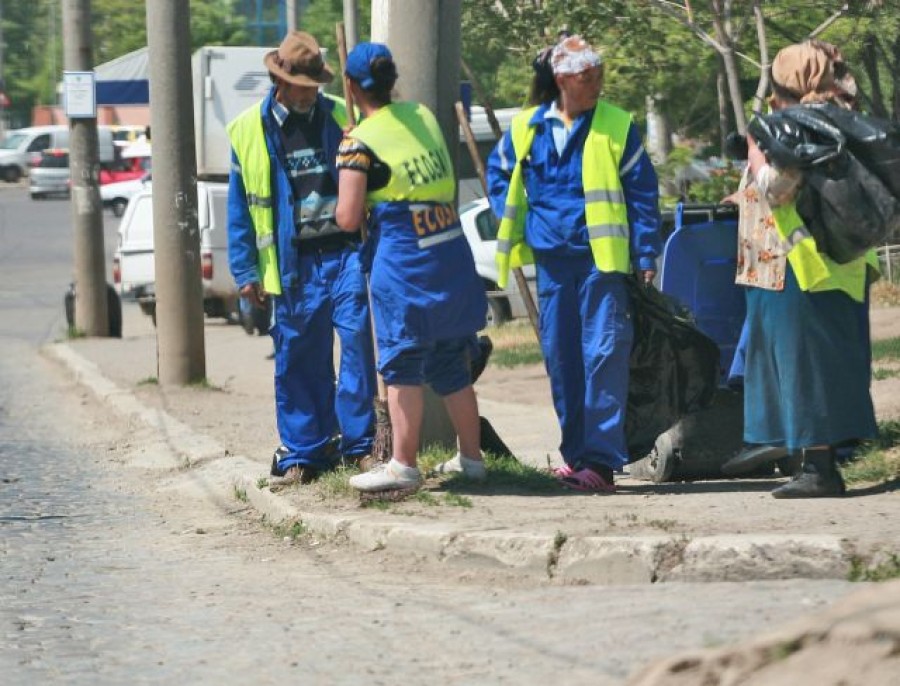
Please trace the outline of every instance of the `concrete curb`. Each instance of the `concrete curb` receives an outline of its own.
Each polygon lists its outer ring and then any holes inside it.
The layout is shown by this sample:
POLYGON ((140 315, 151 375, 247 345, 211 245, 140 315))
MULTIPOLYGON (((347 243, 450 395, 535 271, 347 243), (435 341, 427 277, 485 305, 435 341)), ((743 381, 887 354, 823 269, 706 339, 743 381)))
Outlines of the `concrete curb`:
POLYGON ((192 475, 227 499, 239 494, 272 525, 299 521, 313 537, 345 540, 363 550, 412 553, 456 566, 501 569, 543 579, 604 584, 629 584, 668 581, 741 581, 797 578, 846 579, 856 558, 852 547, 837 536, 794 534, 790 535, 638 536, 597 536, 567 537, 564 532, 548 535, 501 529, 460 528, 429 522, 398 521, 373 514, 333 514, 298 510, 264 484, 259 464, 241 456, 232 455, 221 445, 159 410, 147 408, 135 396, 104 377, 100 369, 63 342, 46 348, 50 355, 67 366, 76 379, 122 418, 135 418, 165 435, 166 441, 192 468, 192 475))

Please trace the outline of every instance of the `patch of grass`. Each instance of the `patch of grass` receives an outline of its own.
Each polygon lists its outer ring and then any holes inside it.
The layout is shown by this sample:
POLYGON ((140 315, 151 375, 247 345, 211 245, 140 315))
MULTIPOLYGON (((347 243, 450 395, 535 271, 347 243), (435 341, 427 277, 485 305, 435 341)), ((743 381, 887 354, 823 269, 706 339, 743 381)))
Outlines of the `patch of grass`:
POLYGON ((879 437, 873 440, 865 442, 858 448, 852 461, 843 465, 840 470, 846 482, 850 485, 864 483, 883 483, 900 477, 900 421, 892 420, 879 423, 879 437))
POLYGON ((428 506, 438 506, 441 504, 439 499, 432 493, 426 490, 419 490, 413 495, 413 499, 419 503, 428 506))
POLYGON ((347 467, 339 467, 322 474, 316 481, 313 486, 317 495, 324 499, 347 498, 356 497, 357 491, 349 485, 349 478, 358 473, 358 469, 347 467))
POLYGON ((149 376, 142 379, 137 382, 138 387, 139 386, 158 385, 158 377, 149 376))
POLYGON ((363 502, 361 506, 368 509, 373 509, 381 511, 388 511, 394 503, 391 500, 376 498, 363 502))
POLYGON ((274 534, 280 538, 287 538, 291 540, 296 540, 308 532, 307 528, 300 519, 292 522, 273 525, 272 529, 274 534))
POLYGON ((234 491, 235 498, 239 501, 244 503, 248 502, 248 498, 246 490, 242 488, 235 486, 234 491))
POLYGON ((896 554, 891 554, 888 559, 873 567, 869 566, 860 558, 853 558, 851 562, 851 568, 848 577, 849 581, 860 582, 881 582, 890 580, 900 578, 900 555, 896 554))
POLYGON ((268 488, 269 483, 268 479, 264 477, 260 477, 257 481, 256 483, 256 487, 261 490, 266 488, 267 486, 268 488))
POLYGON ((539 346, 536 342, 532 344, 524 344, 517 346, 494 351, 491 359, 498 367, 507 368, 539 363, 544 359, 539 346))
POLYGON ((900 360, 900 336, 893 338, 872 341, 872 357, 873 361, 895 360, 900 360))
POLYGON ((444 504, 457 507, 470 508, 473 506, 471 499, 465 496, 455 493, 449 492, 444 494, 444 504))
POLYGON ((493 327, 485 332, 490 336, 494 348, 491 358, 492 364, 506 368, 542 362, 543 358, 540 347, 530 323, 526 320, 521 320, 508 323, 498 327, 493 327))
POLYGON ((872 378, 875 380, 882 380, 895 377, 900 375, 900 370, 895 369, 881 368, 875 368, 872 373, 872 378))
POLYGON ((773 647, 770 654, 772 661, 780 661, 786 659, 801 649, 802 645, 799 640, 794 640, 781 643, 773 647))
POLYGON ((66 335, 68 339, 73 340, 87 337, 86 334, 83 330, 78 329, 73 326, 69 326, 71 327, 67 327, 66 335))
POLYGON ((445 487, 451 491, 456 489, 475 490, 482 491, 486 493, 496 492, 513 493, 539 493, 554 492, 559 490, 559 485, 557 481, 549 472, 540 470, 522 463, 511 457, 501 457, 487 452, 484 457, 488 474, 486 482, 482 483, 471 480, 460 474, 453 474, 447 477, 444 482, 445 487))

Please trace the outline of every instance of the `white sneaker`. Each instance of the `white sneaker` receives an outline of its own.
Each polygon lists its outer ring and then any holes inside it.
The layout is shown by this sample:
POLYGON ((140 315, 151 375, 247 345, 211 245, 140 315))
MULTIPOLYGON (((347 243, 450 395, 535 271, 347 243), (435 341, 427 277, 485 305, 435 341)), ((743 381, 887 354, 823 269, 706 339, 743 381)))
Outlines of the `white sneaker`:
POLYGON ((462 473, 466 478, 478 481, 484 481, 487 476, 484 461, 465 457, 461 453, 457 453, 455 457, 448 461, 437 464, 433 470, 433 473, 439 475, 455 473, 462 473))
POLYGON ((378 465, 369 471, 349 478, 350 486, 360 491, 371 492, 396 490, 417 489, 422 485, 422 477, 418 468, 404 466, 392 458, 388 463, 378 465))

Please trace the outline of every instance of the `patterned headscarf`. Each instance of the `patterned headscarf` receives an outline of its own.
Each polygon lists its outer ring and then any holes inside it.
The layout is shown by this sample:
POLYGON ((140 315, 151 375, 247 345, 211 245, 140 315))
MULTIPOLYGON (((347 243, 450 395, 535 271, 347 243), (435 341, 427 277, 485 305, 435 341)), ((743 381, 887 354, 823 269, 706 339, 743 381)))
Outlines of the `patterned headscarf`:
POLYGON ((838 48, 827 42, 815 40, 788 46, 779 51, 772 64, 771 76, 775 87, 789 93, 801 103, 831 102, 848 108, 854 106, 858 90, 855 80, 849 71, 838 48))

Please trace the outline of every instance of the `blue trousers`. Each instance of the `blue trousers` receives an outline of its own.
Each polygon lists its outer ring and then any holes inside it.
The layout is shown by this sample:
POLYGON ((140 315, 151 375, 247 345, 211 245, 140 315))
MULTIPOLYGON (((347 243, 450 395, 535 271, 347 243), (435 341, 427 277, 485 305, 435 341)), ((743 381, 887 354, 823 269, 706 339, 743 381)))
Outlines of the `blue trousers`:
POLYGON ((554 405, 561 427, 562 436, 560 451, 567 464, 578 469, 591 465, 604 465, 616 470, 628 462, 625 428, 630 354, 633 341, 633 323, 623 274, 598 272, 591 257, 577 258, 561 258, 542 255, 537 258, 536 270, 540 313, 541 343, 550 380, 554 405))
POLYGON ((301 255, 298 267, 298 286, 283 288, 283 294, 274 298, 274 321, 270 332, 275 345, 275 397, 277 425, 281 440, 289 453, 277 463, 281 470, 297 464, 327 469, 333 466, 334 458, 326 449, 334 436, 341 431, 341 454, 350 457, 363 455, 371 451, 375 422, 373 399, 376 391, 375 370, 366 286, 356 250, 345 249, 331 252, 301 255), (335 331, 340 339, 340 365, 336 383, 333 352, 335 331))

